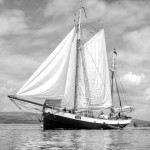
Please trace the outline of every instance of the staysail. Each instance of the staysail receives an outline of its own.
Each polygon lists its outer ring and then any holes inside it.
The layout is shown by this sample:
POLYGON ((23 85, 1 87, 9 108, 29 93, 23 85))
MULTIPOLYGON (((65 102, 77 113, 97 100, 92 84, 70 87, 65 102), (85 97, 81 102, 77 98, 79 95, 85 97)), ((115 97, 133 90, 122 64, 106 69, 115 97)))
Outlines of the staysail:
POLYGON ((70 85, 75 83, 75 79, 76 59, 76 40, 77 36, 74 28, 65 38, 51 54, 42 64, 16 94, 17 96, 26 97, 24 96, 31 97, 38 97, 48 99, 62 99, 62 104, 67 104, 68 102, 70 106, 73 107, 73 102, 69 101, 72 100, 74 96, 74 88, 70 85))

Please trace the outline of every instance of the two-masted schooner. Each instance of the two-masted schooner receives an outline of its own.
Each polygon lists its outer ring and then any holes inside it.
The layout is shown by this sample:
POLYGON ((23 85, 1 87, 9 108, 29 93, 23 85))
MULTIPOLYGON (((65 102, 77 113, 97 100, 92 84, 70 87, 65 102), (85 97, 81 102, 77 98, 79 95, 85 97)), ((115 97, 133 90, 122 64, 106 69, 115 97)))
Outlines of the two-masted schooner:
MULTIPOLYGON (((126 126, 131 122, 131 117, 128 117, 125 115, 133 110, 132 106, 126 104, 121 98, 121 94, 119 94, 114 94, 114 87, 117 82, 115 75, 115 62, 116 52, 114 49, 113 56, 113 61, 111 69, 109 70, 107 58, 106 48, 104 30, 102 29, 92 37, 89 41, 84 44, 81 37, 82 29, 81 20, 81 16, 82 8, 80 8, 78 12, 78 19, 76 25, 64 39, 50 55, 35 72, 16 94, 7 96, 13 101, 21 101, 29 103, 43 107, 43 130, 52 129, 122 129, 126 126), (115 101, 116 95, 118 95, 119 99, 118 107, 115 107, 115 101), (41 104, 39 101, 41 98, 41 104)), ((117 92, 118 92, 119 86, 116 85, 117 92)))

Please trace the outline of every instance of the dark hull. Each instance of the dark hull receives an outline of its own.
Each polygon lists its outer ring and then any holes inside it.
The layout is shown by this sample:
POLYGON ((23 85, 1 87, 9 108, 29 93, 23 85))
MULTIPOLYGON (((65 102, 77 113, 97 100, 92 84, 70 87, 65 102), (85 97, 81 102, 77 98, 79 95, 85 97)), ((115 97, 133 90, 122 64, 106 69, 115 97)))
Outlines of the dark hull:
POLYGON ((44 117, 43 120, 43 126, 44 130, 57 129, 100 129, 104 130, 111 129, 122 129, 127 125, 129 124, 112 124, 100 123, 90 122, 84 121, 80 119, 74 119, 61 116, 48 113, 44 113, 43 116, 44 117))

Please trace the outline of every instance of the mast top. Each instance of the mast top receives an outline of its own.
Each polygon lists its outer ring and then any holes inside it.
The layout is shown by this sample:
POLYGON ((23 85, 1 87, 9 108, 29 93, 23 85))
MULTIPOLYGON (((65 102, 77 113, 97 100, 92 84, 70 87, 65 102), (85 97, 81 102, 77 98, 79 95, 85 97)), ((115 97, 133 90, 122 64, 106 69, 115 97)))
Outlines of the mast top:
POLYGON ((115 64, 116 66, 115 61, 117 59, 115 59, 117 55, 117 52, 115 48, 114 48, 113 52, 113 56, 111 57, 113 57, 111 70, 113 73, 115 70, 115 64))

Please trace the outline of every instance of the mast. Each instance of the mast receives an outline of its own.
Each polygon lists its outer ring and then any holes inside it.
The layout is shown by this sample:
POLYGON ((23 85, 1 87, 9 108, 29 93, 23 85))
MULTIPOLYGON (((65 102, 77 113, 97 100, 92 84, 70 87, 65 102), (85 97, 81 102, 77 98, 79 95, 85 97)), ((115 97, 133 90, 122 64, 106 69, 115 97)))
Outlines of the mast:
POLYGON ((115 64, 115 55, 117 55, 116 49, 114 48, 113 54, 112 58, 113 56, 112 60, 112 64, 111 71, 112 74, 111 79, 112 84, 111 82, 111 92, 112 102, 113 104, 113 97, 114 95, 113 94, 114 90, 113 92, 114 86, 114 78, 115 64))
POLYGON ((74 106, 74 110, 77 109, 77 90, 78 86, 77 88, 78 84, 78 65, 79 51, 81 48, 81 18, 82 6, 79 10, 78 15, 78 21, 76 26, 77 38, 77 48, 76 63, 76 70, 75 85, 75 91, 74 106))
POLYGON ((119 92, 119 88, 117 82, 117 80, 114 73, 115 71, 115 57, 117 54, 116 50, 114 47, 113 56, 112 66, 111 70, 112 74, 111 79, 112 79, 111 90, 112 102, 113 104, 114 98, 113 96, 115 95, 113 95, 114 91, 113 92, 114 86, 114 81, 115 79, 116 89, 117 87, 117 92, 119 100, 119 103, 121 110, 122 113, 122 105, 120 96, 119 92))

